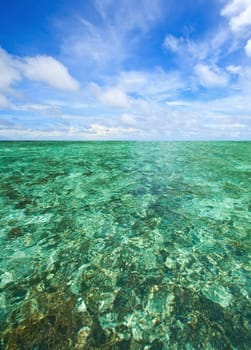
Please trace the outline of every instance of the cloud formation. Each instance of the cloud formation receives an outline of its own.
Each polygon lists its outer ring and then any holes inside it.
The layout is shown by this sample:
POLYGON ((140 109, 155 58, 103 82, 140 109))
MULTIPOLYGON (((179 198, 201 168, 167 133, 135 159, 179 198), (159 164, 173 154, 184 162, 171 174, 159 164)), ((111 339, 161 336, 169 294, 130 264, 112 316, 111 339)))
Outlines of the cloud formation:
POLYGON ((0 47, 0 91, 3 92, 7 92, 11 90, 11 86, 21 79, 20 73, 17 69, 15 59, 13 58, 5 51, 0 47))
POLYGON ((221 15, 227 17, 229 22, 230 29, 234 32, 239 32, 245 30, 246 30, 247 27, 251 26, 251 4, 249 0, 232 0, 227 2, 227 3, 223 8, 221 12, 221 15))
POLYGON ((44 56, 27 57, 23 59, 23 63, 20 67, 24 76, 31 80, 40 81, 45 83, 57 89, 68 90, 75 91, 79 89, 79 84, 69 73, 67 69, 63 64, 52 57, 43 55, 44 56))
POLYGON ((8 100, 4 95, 0 94, 0 108, 4 108, 8 107, 10 103, 9 102, 8 100))
POLYGON ((249 39, 246 44, 245 47, 245 51, 247 56, 250 57, 251 57, 251 39, 249 39))
POLYGON ((99 21, 89 19, 80 13, 77 14, 66 23, 61 26, 64 33, 62 48, 63 53, 70 61, 73 54, 76 64, 84 60, 86 65, 90 65, 95 64, 95 69, 100 71, 105 70, 112 64, 114 68, 119 67, 121 63, 131 58, 139 48, 140 42, 154 26, 163 16, 163 0, 157 0, 153 1, 149 0, 120 0, 119 2, 115 0, 97 0, 92 2, 91 10, 94 15, 99 21))
POLYGON ((91 86, 97 98, 102 104, 113 107, 125 108, 129 108, 130 106, 130 100, 126 93, 120 89, 116 87, 110 87, 102 89, 98 85, 93 83, 91 86))
MULTIPOLYGON (((49 86, 58 90, 69 91, 77 91, 79 88, 79 82, 71 76, 65 66, 60 62, 54 58, 45 55, 41 56, 29 57, 12 56, 0 47, 0 108, 10 108, 15 111, 18 108, 10 100, 17 100, 18 97, 23 98, 22 94, 18 91, 18 87, 22 84, 25 78, 32 81, 38 81, 43 83, 47 86, 49 86)), ((30 106, 36 104, 29 103, 30 106)))
POLYGON ((227 74, 223 72, 217 67, 211 67, 207 65, 203 64, 199 64, 195 66, 195 72, 198 77, 199 80, 201 85, 205 87, 221 87, 226 86, 228 82, 228 78, 227 74))

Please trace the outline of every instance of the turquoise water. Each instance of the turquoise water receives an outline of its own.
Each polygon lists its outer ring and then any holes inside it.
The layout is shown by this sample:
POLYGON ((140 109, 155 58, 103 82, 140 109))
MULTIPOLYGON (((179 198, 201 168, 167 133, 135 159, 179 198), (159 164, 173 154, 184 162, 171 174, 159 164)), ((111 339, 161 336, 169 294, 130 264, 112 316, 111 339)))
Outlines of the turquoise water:
POLYGON ((36 350, 55 349, 59 350, 78 349, 152 349, 251 349, 251 263, 251 142, 39 142, 0 142, 0 242, 1 246, 0 265, 0 349, 36 350))

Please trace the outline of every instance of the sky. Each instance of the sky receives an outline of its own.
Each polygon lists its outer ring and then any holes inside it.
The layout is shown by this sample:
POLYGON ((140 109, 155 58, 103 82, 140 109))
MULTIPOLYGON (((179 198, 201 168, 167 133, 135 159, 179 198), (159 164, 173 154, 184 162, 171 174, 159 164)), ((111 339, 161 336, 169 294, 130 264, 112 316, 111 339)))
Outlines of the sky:
POLYGON ((245 0, 83 0, 7 0, 0 3, 0 140, 251 140, 251 0, 245 0))

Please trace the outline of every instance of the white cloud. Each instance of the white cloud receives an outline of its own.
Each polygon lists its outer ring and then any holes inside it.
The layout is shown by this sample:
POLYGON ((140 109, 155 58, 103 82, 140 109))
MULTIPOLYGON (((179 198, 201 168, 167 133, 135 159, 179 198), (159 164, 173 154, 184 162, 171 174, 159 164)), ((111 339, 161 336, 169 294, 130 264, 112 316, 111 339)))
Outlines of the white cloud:
POLYGON ((111 137, 109 136, 118 137, 122 137, 122 139, 125 135, 126 134, 130 134, 135 132, 137 130, 134 128, 130 128, 132 127, 127 128, 114 126, 108 126, 94 123, 90 125, 90 127, 85 130, 85 132, 91 134, 95 137, 111 137))
POLYGON ((201 61, 205 59, 209 56, 213 56, 218 54, 218 51, 225 39, 226 34, 224 30, 220 30, 209 37, 206 40, 194 41, 188 38, 179 37, 179 38, 169 34, 166 37, 163 43, 164 48, 169 51, 171 51, 176 54, 180 57, 181 64, 188 64, 195 61, 201 61))
POLYGON ((137 119, 135 115, 129 114, 124 114, 121 116, 121 120, 123 124, 130 125, 136 125, 137 121, 137 119))
MULTIPOLYGON (((195 76, 201 85, 208 88, 217 86, 224 87, 228 82, 230 88, 236 88, 236 81, 238 75, 244 70, 247 62, 240 57, 241 50, 245 49, 246 55, 251 57, 251 44, 248 40, 251 36, 251 0, 224 0, 221 15, 226 18, 227 24, 223 21, 218 27, 212 28, 201 37, 195 41, 187 37, 181 37, 177 38, 172 35, 167 35, 163 44, 166 49, 176 54, 178 63, 181 71, 185 72, 186 76, 191 78, 190 85, 192 89, 198 85, 195 79, 194 81, 189 73, 195 71, 195 76), (226 67, 225 63, 226 61, 230 62, 226 67), (236 52, 239 56, 233 56, 236 52), (242 66, 237 63, 241 62, 242 66), (242 43, 246 42, 246 46, 242 43), (230 81, 230 73, 232 76, 230 81)), ((240 84, 238 87, 241 88, 240 84)))
POLYGON ((3 108, 8 107, 10 106, 10 102, 9 101, 4 95, 0 94, 0 107, 5 107, 3 108))
POLYGON ((117 86, 123 91, 130 94, 135 95, 139 98, 151 101, 154 100, 159 100, 160 101, 170 97, 176 95, 178 91, 182 90, 186 87, 186 83, 181 77, 179 73, 175 71, 166 72, 161 69, 156 69, 150 72, 138 71, 127 71, 121 72, 117 79, 117 86))
POLYGON ((221 12, 221 15, 227 17, 229 20, 229 25, 232 31, 234 32, 238 32, 244 30, 248 27, 251 26, 251 5, 250 0, 230 0, 223 8, 221 12))
POLYGON ((98 85, 93 83, 94 84, 91 84, 92 89, 97 98, 102 104, 113 107, 118 108, 128 108, 130 105, 130 100, 126 93, 117 87, 100 88, 98 85))
MULTIPOLYGON (((80 59, 83 63, 83 59, 85 59, 85 63, 91 62, 92 63, 97 63, 102 66, 110 62, 112 58, 113 63, 123 61, 128 55, 126 48, 123 42, 123 37, 119 35, 115 27, 107 25, 100 27, 96 26, 90 22, 83 18, 79 18, 79 25, 75 24, 73 33, 66 35, 67 41, 62 48, 63 51, 66 56, 70 55, 69 59, 74 56, 75 60, 80 59)), ((98 69, 96 65, 94 69, 98 69)))
POLYGON ((27 139, 72 139, 86 140, 95 139, 99 140, 108 139, 161 139, 165 140, 178 139, 221 139, 238 138, 247 139, 251 137, 250 118, 251 103, 249 94, 242 91, 237 90, 231 96, 202 102, 198 100, 176 100, 172 99, 166 103, 161 103, 153 100, 148 102, 149 107, 148 111, 142 111, 139 105, 132 104, 128 110, 124 113, 118 110, 111 110, 111 108, 100 107, 96 104, 97 108, 94 114, 76 115, 73 111, 66 115, 64 111, 59 111, 55 119, 55 113, 47 113, 43 112, 43 119, 37 125, 37 117, 39 112, 40 106, 30 106, 30 113, 27 109, 22 110, 18 113, 18 117, 6 118, 6 121, 11 121, 13 125, 5 123, 0 131, 0 138, 27 139), (36 112, 32 113, 33 107, 36 112), (25 117, 20 119, 20 115, 25 117), (226 129, 223 125, 227 125, 226 129))
POLYGON ((251 57, 251 39, 249 39, 246 44, 245 49, 246 55, 249 57, 251 57))
POLYGON ((199 80, 201 85, 205 87, 219 87, 226 86, 228 82, 228 78, 227 74, 223 72, 217 67, 211 67, 205 64, 199 64, 195 66, 195 72, 199 80))
POLYGON ((250 5, 238 16, 233 17, 230 21, 230 25, 233 31, 238 31, 246 28, 246 27, 251 25, 251 5, 250 5))
POLYGON ((84 127, 80 128, 71 125, 66 128, 60 128, 49 130, 42 130, 30 128, 20 125, 2 125, 0 129, 0 138, 12 140, 63 140, 90 140, 121 139, 130 139, 132 135, 135 139, 135 137, 137 130, 133 128, 129 127, 113 126, 108 126, 103 124, 92 123, 88 127, 84 127))
MULTIPOLYGON (((24 76, 31 80, 41 81, 57 89, 64 90, 70 90, 74 91, 79 88, 79 84, 75 79, 70 76, 66 67, 60 62, 49 56, 40 56, 23 58, 19 56, 14 57, 6 52, 5 50, 0 47, 0 107, 10 107, 15 110, 14 105, 12 105, 9 99, 10 98, 24 97, 18 91, 17 83, 21 83, 24 76)), ((29 110, 33 108, 35 110, 38 105, 30 103, 30 106, 26 106, 29 110)))
POLYGON ((120 0, 118 5, 117 0, 96 0, 95 5, 98 12, 101 16, 105 22, 111 22, 117 27, 119 31, 123 32, 127 32, 138 28, 144 31, 148 29, 151 25, 161 18, 163 14, 163 6, 160 5, 164 2, 161 0, 154 0, 156 1, 148 0, 120 0))
POLYGON ((31 80, 40 81, 44 82, 53 87, 57 89, 66 90, 70 90, 75 91, 79 89, 79 84, 69 73, 66 67, 60 62, 53 58, 49 56, 40 56, 30 57, 26 57, 21 67, 23 73, 27 78, 31 80))
POLYGON ((11 86, 21 79, 21 77, 16 67, 16 64, 14 58, 1 48, 0 49, 0 91, 4 93, 9 91, 11 90, 11 86))
MULTIPOLYGON (((245 96, 248 95, 250 100, 251 82, 251 67, 246 66, 245 69, 243 68, 240 75, 239 74, 238 84, 240 92, 240 94, 245 96)), ((251 103, 250 105, 250 112, 251 110, 251 103)))
POLYGON ((104 103, 113 107, 122 107, 126 108, 130 106, 130 101, 127 95, 122 91, 116 88, 107 88, 100 96, 100 101, 104 103))
POLYGON ((107 80, 107 84, 103 86, 100 86, 94 83, 90 84, 91 90, 94 95, 101 104, 106 106, 125 110, 126 114, 129 110, 137 113, 144 114, 153 113, 152 105, 160 103, 161 104, 175 95, 186 87, 186 83, 181 78, 177 72, 170 72, 168 73, 160 69, 158 69, 152 72, 136 71, 125 71, 116 76, 111 77, 107 80))
POLYGON ((223 16, 231 16, 241 13, 239 12, 243 12, 250 3, 250 1, 248 0, 229 0, 222 10, 221 13, 223 16))
MULTIPOLYGON (((47 131, 30 129, 23 127, 21 128, 11 128, 3 129, 5 128, 0 129, 0 136, 4 137, 4 139, 13 140, 49 140, 64 139, 68 132, 59 130, 55 130, 47 131)), ((83 135, 80 135, 82 139, 84 138, 83 135)))
POLYGON ((30 103, 26 103, 28 104, 24 104, 13 106, 12 108, 13 110, 22 111, 26 111, 41 112, 45 112, 54 113, 59 111, 59 106, 58 106, 51 104, 46 104, 30 103))
POLYGON ((239 74, 241 72, 242 68, 240 66, 230 65, 226 67, 226 70, 232 74, 239 74))
POLYGON ((181 46, 185 43, 184 42, 183 38, 177 38, 172 35, 167 35, 164 40, 163 45, 166 49, 171 51, 177 53, 181 50, 181 46))
POLYGON ((134 92, 140 90, 149 83, 148 73, 146 73, 142 71, 122 71, 117 78, 117 82, 118 86, 124 90, 130 92, 134 92))

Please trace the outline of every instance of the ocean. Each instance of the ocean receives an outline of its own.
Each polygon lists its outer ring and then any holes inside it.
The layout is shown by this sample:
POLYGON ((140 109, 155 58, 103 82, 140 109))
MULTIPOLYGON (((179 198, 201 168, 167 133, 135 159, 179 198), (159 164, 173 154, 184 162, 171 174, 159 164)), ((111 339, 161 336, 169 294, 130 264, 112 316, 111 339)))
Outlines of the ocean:
POLYGON ((86 349, 164 350, 231 349, 251 349, 251 142, 0 142, 0 350, 74 350, 86 349))

